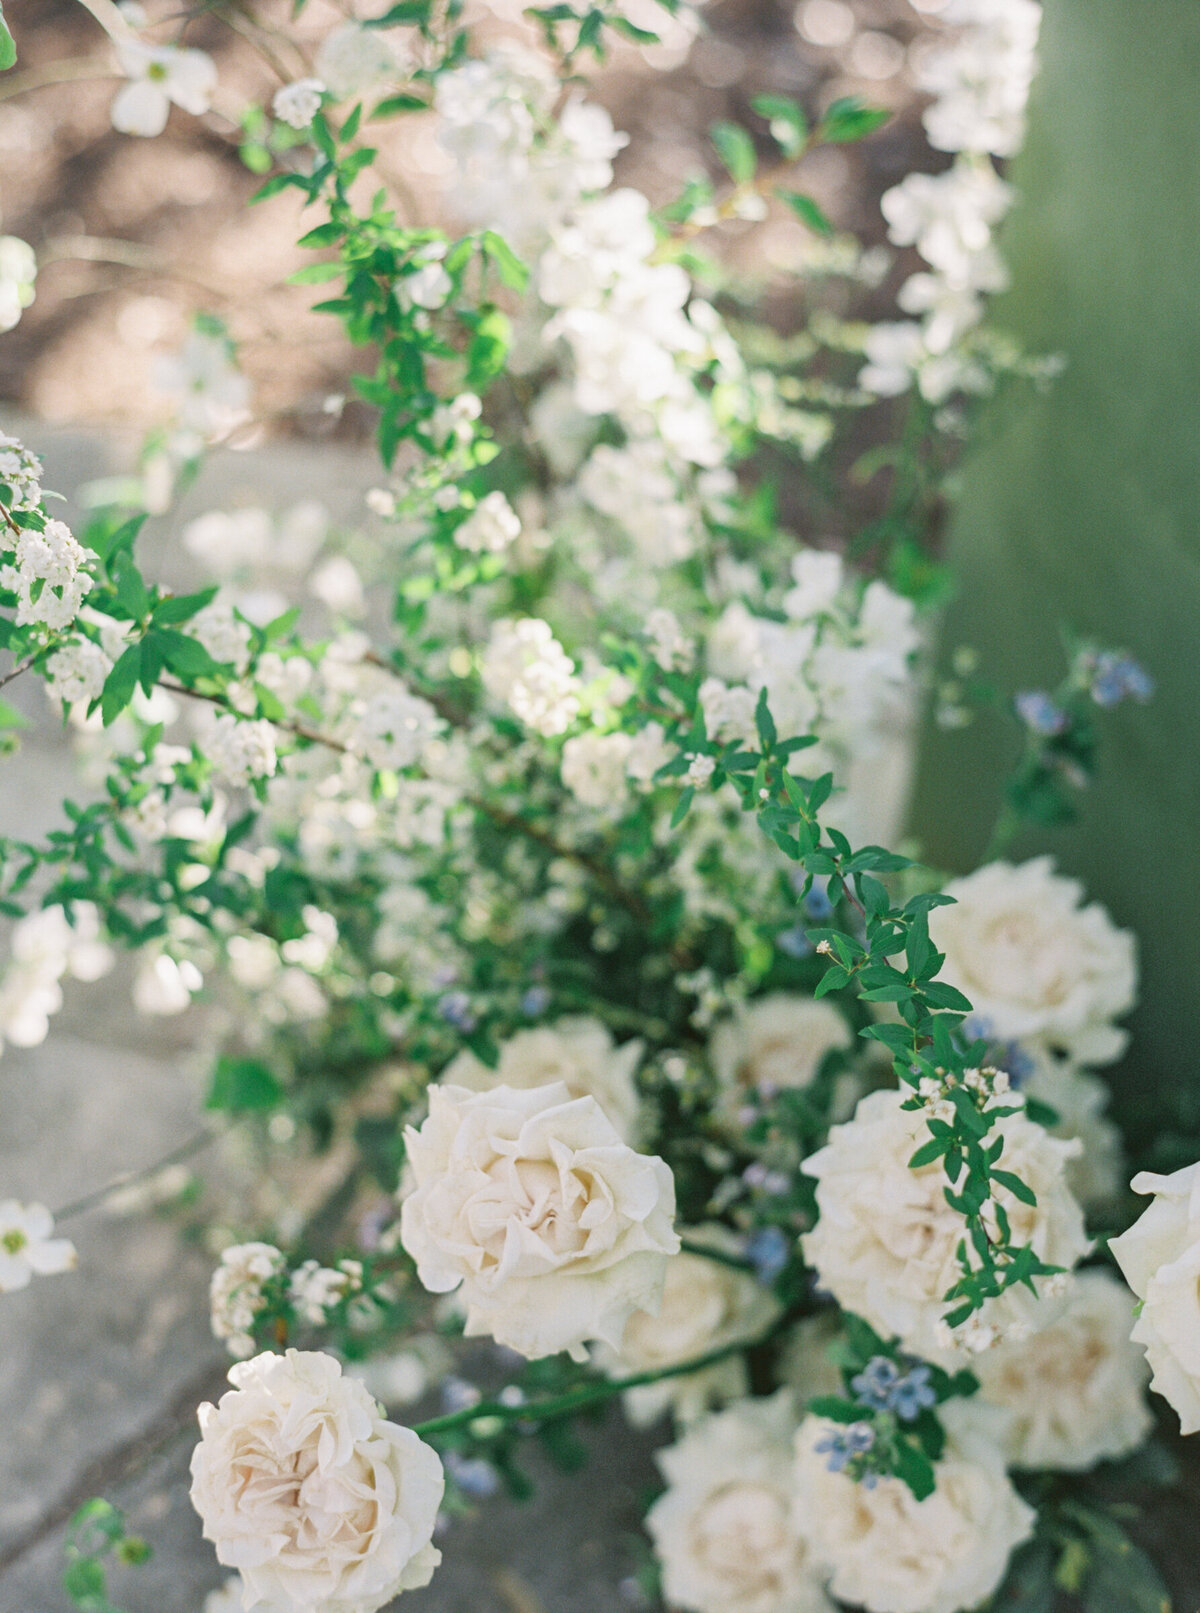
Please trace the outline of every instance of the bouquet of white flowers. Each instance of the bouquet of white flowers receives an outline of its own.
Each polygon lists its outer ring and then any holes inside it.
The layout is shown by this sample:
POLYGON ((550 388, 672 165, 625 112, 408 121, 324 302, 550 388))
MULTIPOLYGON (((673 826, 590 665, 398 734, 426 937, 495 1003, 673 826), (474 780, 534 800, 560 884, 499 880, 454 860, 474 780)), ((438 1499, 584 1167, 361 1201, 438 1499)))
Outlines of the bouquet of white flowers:
MULTIPOLYGON (((1080 642, 1058 690, 1014 692, 1024 744, 987 865, 954 880, 899 851, 940 577, 926 534, 974 396, 1054 373, 987 322, 985 298, 1006 283, 994 231, 1015 198, 996 165, 1019 147, 1041 16, 1035 0, 949 0, 918 57, 928 139, 950 166, 905 178, 882 198, 890 241, 924 260, 897 289, 904 320, 870 324, 819 305, 796 341, 759 324, 710 241, 723 225, 775 216, 807 232, 820 273, 861 289, 879 274, 805 186, 808 158, 870 137, 888 118, 855 99, 756 98, 751 122, 711 130, 719 170, 661 208, 613 178, 624 140, 581 77, 588 59, 688 40, 698 25, 677 0, 538 5, 510 25, 442 0, 356 7, 188 4, 157 20, 137 5, 81 0, 112 45, 115 129, 151 138, 176 114, 222 119, 222 74, 189 32, 193 14, 222 15, 277 76, 236 126, 262 202, 300 220, 293 275, 369 357, 351 385, 374 414, 381 467, 361 532, 338 531, 313 506, 206 512, 181 542, 212 580, 190 593, 165 588, 138 562, 139 529, 254 412, 233 341, 208 317, 163 373, 174 411, 128 478, 72 529, 52 512, 37 455, 11 436, 0 440, 0 682, 40 677, 100 785, 42 840, 4 840, 0 899, 14 926, 0 989, 0 1038, 25 1047, 45 1037, 68 975, 94 980, 131 948, 140 1010, 175 1014, 201 995, 229 1007, 208 1051, 213 1136, 260 1135, 264 1170, 310 1146, 336 1152, 339 1183, 325 1204, 272 1217, 228 1202, 211 1290, 213 1331, 237 1360, 220 1404, 201 1406, 191 1497, 231 1583, 219 1605, 370 1613, 433 1576, 482 1475, 519 1481, 523 1445, 611 1399, 641 1426, 668 1416, 641 1575, 643 1594, 692 1613, 953 1613, 985 1605, 1049 1609, 1055 1583, 1099 1609, 1161 1606, 1162 1586, 1089 1471, 1128 1458, 1150 1435, 1146 1366, 1189 1430, 1200 1425, 1200 1219, 1192 1171, 1134 1178, 1155 1203, 1122 1237, 1123 1168, 1098 1069, 1120 1056, 1138 984, 1135 941, 1048 860, 1002 861, 1016 828, 1066 814, 1093 761, 1095 710, 1151 689, 1129 655, 1080 642), (850 542, 805 542, 780 513, 782 475, 838 493, 842 448, 904 417, 901 435, 864 456, 890 472, 886 509, 850 542), (414 1352, 461 1359, 456 1402, 405 1427, 387 1419, 355 1373, 414 1352), (401 172, 411 129, 437 149, 441 193, 419 214, 401 172)), ((73 1263, 47 1209, 0 1203, 0 1292, 73 1263)), ((99 1501, 100 1549, 71 1548, 77 1605, 106 1608, 103 1560, 145 1552, 99 1501)), ((32 253, 0 240, 0 325, 14 325, 35 290, 32 253)), ((968 671, 936 692, 944 720, 961 720, 968 671)), ((830 30, 847 7, 813 0, 809 25, 830 30)))

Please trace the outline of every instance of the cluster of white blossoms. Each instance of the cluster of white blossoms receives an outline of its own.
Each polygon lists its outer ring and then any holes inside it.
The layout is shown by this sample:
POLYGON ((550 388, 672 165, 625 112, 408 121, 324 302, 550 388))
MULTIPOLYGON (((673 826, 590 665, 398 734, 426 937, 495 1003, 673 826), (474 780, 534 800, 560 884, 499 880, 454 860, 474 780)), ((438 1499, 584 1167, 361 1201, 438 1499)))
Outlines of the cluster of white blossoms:
POLYGON ((0 430, 0 477, 13 492, 12 508, 17 511, 37 509, 42 496, 41 484, 43 471, 41 460, 18 439, 0 430))
POLYGON ((916 689, 913 661, 920 641, 912 603, 877 579, 861 588, 839 554, 805 549, 792 561, 793 586, 782 596, 783 621, 754 613, 740 599, 730 603, 712 626, 707 643, 707 664, 712 675, 701 685, 700 696, 709 735, 723 741, 756 739, 755 710, 762 690, 781 733, 817 735, 820 747, 799 753, 795 766, 809 777, 833 769, 840 792, 830 807, 830 820, 859 840, 885 840, 897 829, 907 790, 907 738, 913 718, 916 689))
POLYGON ((412 1430, 385 1421, 364 1385, 342 1373, 340 1363, 324 1353, 289 1350, 285 1355, 263 1354, 230 1368, 231 1391, 199 1409, 201 1440, 193 1453, 191 1497, 221 1563, 240 1572, 245 1603, 295 1609, 320 1607, 326 1613, 373 1613, 400 1592, 427 1584, 441 1556, 431 1542, 444 1488, 441 1460, 412 1430))
POLYGON ((295 130, 306 130, 321 107, 327 87, 320 78, 308 77, 283 86, 275 94, 272 100, 272 109, 276 117, 295 130))
POLYGON ((479 1092, 438 1083, 430 1089, 430 1114, 421 1128, 405 1131, 409 1181, 402 1189, 401 1239, 425 1288, 436 1294, 461 1290, 466 1336, 486 1335, 532 1359, 566 1350, 577 1360, 586 1359, 585 1343, 600 1340, 617 1349, 633 1311, 658 1309, 668 1257, 679 1252, 673 1178, 661 1158, 640 1155, 624 1143, 593 1097, 572 1098, 564 1083, 523 1090, 502 1086, 479 1092))
MULTIPOLYGON (((898 1338, 903 1348, 930 1360, 948 1362, 1018 1332, 1018 1336, 1053 1319, 1053 1307, 1021 1286, 987 1302, 961 1333, 952 1332, 945 1323, 946 1295, 960 1275, 959 1249, 963 1239, 963 1216, 946 1202, 942 1162, 913 1169, 908 1162, 929 1137, 924 1110, 906 1109, 903 1091, 873 1091, 860 1101, 850 1122, 832 1127, 827 1145, 803 1162, 802 1171, 817 1180, 818 1222, 801 1243, 821 1286, 846 1309, 865 1318, 884 1338, 898 1338)), ((1020 1111, 995 1120, 992 1134, 1003 1142, 998 1164, 1031 1188, 1037 1202, 1029 1206, 1000 1186, 993 1202, 1004 1209, 1016 1240, 1050 1265, 1070 1271, 1090 1249, 1082 1212, 1067 1185, 1066 1166, 1079 1144, 1054 1139, 1020 1111)))
POLYGON ((522 530, 520 519, 503 492, 497 490, 485 495, 454 532, 454 540, 459 547, 473 553, 502 554, 517 540, 522 530))
POLYGON ((76 1251, 69 1240, 53 1237, 54 1222, 50 1212, 42 1205, 21 1203, 12 1199, 0 1201, 0 1294, 15 1292, 27 1287, 35 1275, 56 1275, 75 1269, 77 1261, 76 1251))
POLYGON ((2 552, 12 558, 0 568, 0 587, 10 590, 17 596, 17 625, 38 625, 54 633, 72 626, 94 581, 88 569, 97 557, 78 542, 64 522, 50 518, 42 531, 23 530, 12 539, 6 532, 2 552))
POLYGON ((884 195, 881 204, 893 243, 916 247, 930 268, 911 276, 898 293, 900 306, 913 320, 875 325, 868 335, 861 386, 881 396, 902 393, 915 384, 930 403, 941 404, 955 391, 983 391, 990 385, 989 373, 963 342, 984 316, 983 296, 1006 289, 1007 271, 994 245, 994 232, 1013 204, 1014 192, 998 176, 992 159, 1013 156, 1023 141, 1026 105, 1035 72, 1041 7, 1035 0, 952 0, 940 17, 956 34, 947 42, 924 49, 917 74, 918 87, 934 98, 923 117, 932 146, 956 154, 952 167, 936 175, 914 173, 884 195))
POLYGON ((231 1355, 248 1358, 254 1351, 253 1327, 255 1318, 264 1303, 263 1284, 283 1274, 286 1264, 283 1254, 274 1246, 261 1241, 232 1246, 224 1251, 211 1279, 209 1294, 211 1327, 215 1337, 224 1343, 231 1355))
POLYGON ((561 645, 547 622, 536 617, 501 620, 495 623, 482 657, 481 674, 485 690, 498 703, 508 705, 518 718, 537 733, 550 737, 563 733, 576 717, 579 706, 576 667, 561 645))
POLYGON ((68 975, 83 982, 99 980, 113 965, 114 954, 101 937, 100 915, 93 903, 78 900, 72 904, 70 918, 63 907, 54 904, 17 920, 10 935, 8 963, 0 980, 0 1049, 6 1043, 18 1047, 33 1047, 45 1040, 51 1018, 63 1005, 62 979, 68 975))
POLYGON ((255 780, 267 778, 274 774, 277 765, 276 734, 273 725, 265 719, 244 719, 226 712, 218 714, 204 732, 203 747, 215 775, 223 783, 233 787, 244 786, 255 780))

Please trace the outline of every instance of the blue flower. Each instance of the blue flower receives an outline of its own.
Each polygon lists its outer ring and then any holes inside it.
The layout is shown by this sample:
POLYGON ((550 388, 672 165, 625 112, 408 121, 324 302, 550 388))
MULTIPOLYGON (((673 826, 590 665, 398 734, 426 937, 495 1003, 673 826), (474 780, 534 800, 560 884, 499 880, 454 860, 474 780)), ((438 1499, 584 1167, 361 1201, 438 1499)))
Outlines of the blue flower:
POLYGON ((890 1411, 903 1422, 913 1422, 923 1410, 936 1404, 936 1394, 930 1382, 931 1370, 927 1365, 916 1363, 905 1373, 888 1357, 878 1356, 871 1359, 861 1373, 851 1380, 851 1387, 860 1403, 875 1411, 890 1411))
POLYGON ((1021 720, 1032 733, 1042 737, 1053 737, 1064 732, 1070 722, 1067 713, 1062 710, 1047 692, 1039 690, 1019 692, 1014 699, 1014 707, 1021 720))
POLYGON ((760 1281, 767 1285, 773 1283, 787 1265, 790 1253, 790 1240, 779 1226, 770 1225, 758 1228, 746 1239, 744 1250, 746 1258, 751 1262, 760 1281))
POLYGON ((840 1473, 856 1458, 869 1452, 875 1444, 875 1431, 867 1422, 858 1422, 844 1427, 833 1428, 817 1442, 814 1448, 816 1452, 827 1456, 827 1467, 830 1472, 840 1473))
POLYGON ((475 1028, 477 1020, 471 1009, 469 996, 463 991, 447 992, 439 1001, 438 1009, 443 1018, 451 1025, 465 1034, 469 1034, 475 1028))
POLYGON ((481 1499, 491 1498, 498 1490, 498 1476, 493 1466, 482 1458, 469 1458, 456 1451, 450 1450, 443 1454, 443 1463, 447 1472, 464 1494, 481 1499))
POLYGON ((797 959, 811 955, 814 949, 803 928, 798 925, 781 932, 777 937, 776 943, 779 949, 787 955, 797 959))
POLYGON ((522 1014, 529 1018, 536 1018, 541 1016, 547 1009, 551 1001, 551 992, 545 985, 535 985, 528 988, 524 993, 521 999, 520 1006, 522 1014))
POLYGON ((1093 700, 1102 707, 1109 708, 1119 704, 1125 697, 1131 697, 1143 703, 1151 698, 1155 691, 1155 682, 1145 668, 1131 656, 1105 650, 1096 655, 1092 663, 1090 690, 1093 700))

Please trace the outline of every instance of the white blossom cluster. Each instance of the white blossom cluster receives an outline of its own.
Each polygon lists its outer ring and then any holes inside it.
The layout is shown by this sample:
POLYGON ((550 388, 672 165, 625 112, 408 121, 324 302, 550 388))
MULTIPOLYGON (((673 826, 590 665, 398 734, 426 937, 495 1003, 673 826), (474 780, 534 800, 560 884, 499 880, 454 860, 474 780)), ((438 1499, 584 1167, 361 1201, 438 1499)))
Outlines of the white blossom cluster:
POLYGON ((50 1019, 63 1005, 62 979, 68 975, 80 981, 96 981, 111 969, 115 956, 102 937, 99 912, 92 902, 74 901, 69 914, 58 904, 29 914, 15 922, 10 935, 8 962, 0 978, 0 1046, 33 1047, 45 1040, 50 1019))
POLYGON ((951 167, 936 175, 913 173, 883 196, 882 206, 892 242, 915 247, 930 267, 908 278, 899 294, 900 307, 912 321, 877 324, 868 334, 861 386, 882 397, 904 392, 915 383, 926 400, 937 406, 956 392, 980 392, 990 385, 989 371, 965 340, 984 317, 984 296, 1006 289, 1008 274, 994 244, 994 232, 1013 204, 1014 192, 998 175, 992 159, 1012 156, 1023 142, 1026 104, 1034 76, 1042 7, 1034 0, 952 0, 940 17, 954 32, 948 41, 925 49, 917 76, 918 87, 934 98, 923 119, 932 146, 956 154, 951 167))
POLYGON ((64 522, 50 518, 42 531, 26 529, 15 535, 15 540, 5 535, 4 550, 12 559, 0 568, 0 586, 17 595, 17 625, 36 625, 57 633, 73 625, 94 582, 88 569, 96 557, 79 543, 64 522))
POLYGON ((31 246, 19 237, 3 234, 0 238, 0 332, 15 328, 24 310, 34 302, 37 271, 36 256, 31 246))

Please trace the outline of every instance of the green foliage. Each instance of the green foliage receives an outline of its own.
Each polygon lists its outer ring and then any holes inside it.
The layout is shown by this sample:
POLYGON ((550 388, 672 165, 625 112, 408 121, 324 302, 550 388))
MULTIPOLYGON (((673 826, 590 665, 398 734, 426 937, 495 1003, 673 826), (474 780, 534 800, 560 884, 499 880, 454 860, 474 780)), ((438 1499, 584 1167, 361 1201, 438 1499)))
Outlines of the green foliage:
POLYGON ((16 64, 17 57, 16 47, 11 33, 5 21, 2 4, 0 7, 0 71, 6 71, 16 64))
POLYGON ((136 1567, 147 1561, 152 1554, 150 1546, 141 1538, 127 1533, 125 1515, 120 1509, 100 1498, 94 1498, 79 1508, 68 1524, 65 1552, 67 1561, 62 1583, 72 1605, 83 1613, 121 1613, 108 1597, 108 1573, 113 1566, 136 1567))

